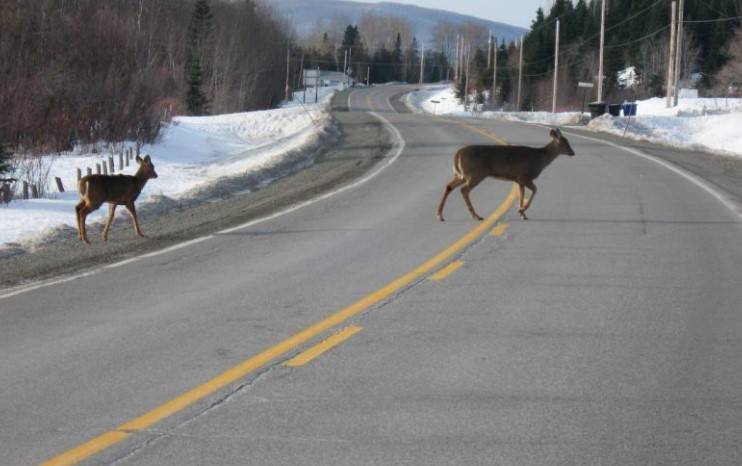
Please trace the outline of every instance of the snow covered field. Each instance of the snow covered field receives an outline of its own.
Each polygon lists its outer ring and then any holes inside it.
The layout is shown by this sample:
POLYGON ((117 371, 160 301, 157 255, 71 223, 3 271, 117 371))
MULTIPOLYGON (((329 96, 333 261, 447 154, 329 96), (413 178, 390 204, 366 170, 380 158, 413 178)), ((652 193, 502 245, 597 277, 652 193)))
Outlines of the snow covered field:
MULTIPOLYGON (((142 154, 150 154, 159 177, 149 181, 139 198, 138 204, 157 202, 161 197, 178 198, 192 196, 226 177, 251 174, 261 183, 270 182, 260 174, 290 158, 299 161, 316 152, 333 133, 332 122, 329 113, 329 101, 338 88, 320 88, 319 104, 309 103, 303 108, 296 100, 279 109, 201 117, 175 117, 169 125, 162 129, 160 139, 154 144, 146 145, 141 149, 142 154)), ((27 247, 54 232, 62 225, 75 226, 74 207, 78 200, 76 168, 81 168, 84 176, 86 167, 91 167, 94 173, 96 163, 103 164, 112 152, 118 154, 121 146, 115 149, 105 148, 97 154, 85 153, 79 148, 71 153, 43 157, 51 168, 49 193, 44 199, 28 200, 14 200, 8 206, 0 204, 0 247, 7 243, 20 243, 27 247), (56 175, 62 179, 66 193, 57 193, 53 179, 56 175)), ((88 216, 88 224, 104 220, 108 210, 105 206, 88 216)), ((133 160, 131 165, 120 173, 133 174, 138 167, 133 160)), ((307 91, 307 102, 314 102, 314 92, 307 91)), ((118 155, 114 155, 114 162, 118 173, 118 155)), ((125 215, 121 208, 117 215, 125 215)))
MULTIPOLYGON (((708 98, 680 98, 678 107, 667 109, 661 97, 638 101, 637 117, 632 117, 627 128, 627 118, 605 115, 590 122, 586 127, 591 130, 621 135, 631 138, 684 148, 690 148, 714 152, 738 157, 742 156, 742 99, 708 98)), ((448 85, 443 86, 437 85, 406 95, 406 102, 412 111, 424 112, 457 117, 469 117, 499 119, 554 125, 574 125, 580 122, 580 112, 553 113, 549 112, 467 112, 454 96, 453 89, 448 85)))

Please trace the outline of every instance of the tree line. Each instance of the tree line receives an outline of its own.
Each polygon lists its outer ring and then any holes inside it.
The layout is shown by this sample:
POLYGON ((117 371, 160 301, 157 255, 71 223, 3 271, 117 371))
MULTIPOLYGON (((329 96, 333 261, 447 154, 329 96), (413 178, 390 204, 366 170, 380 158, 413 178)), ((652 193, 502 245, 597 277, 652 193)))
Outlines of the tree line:
MULTIPOLYGON (((580 81, 597 82, 599 51, 601 0, 555 0, 547 15, 540 7, 523 42, 523 58, 521 110, 546 110, 551 108, 554 68, 556 19, 560 21, 560 44, 558 76, 559 87, 558 108, 578 108, 584 96, 577 86, 580 81)), ((615 102, 664 95, 670 45, 670 0, 611 0, 607 2, 604 65, 604 100, 615 102), (619 72, 631 66, 635 67, 636 79, 629 83, 619 79, 619 72)), ((684 40, 681 52, 680 83, 681 87, 696 87, 703 93, 722 95, 739 94, 741 89, 742 35, 739 31, 742 14, 742 0, 686 0, 684 15, 684 40)), ((501 43, 497 50, 498 73, 496 103, 514 109, 516 99, 514 93, 519 67, 519 44, 512 42, 506 45, 501 43)), ((479 40, 471 56, 470 71, 471 89, 480 93, 491 88, 493 69, 487 66, 487 50, 479 40)), ((589 100, 595 99, 594 91, 590 91, 589 100)))
POLYGON ((373 37, 380 38, 372 41, 368 40, 361 26, 364 22, 368 25, 369 21, 368 17, 363 18, 359 25, 347 24, 340 39, 332 39, 338 35, 324 30, 318 40, 307 39, 302 46, 293 52, 292 63, 303 64, 304 69, 316 69, 343 72, 343 66, 347 66, 346 73, 358 81, 373 84, 392 82, 401 82, 416 83, 420 81, 420 74, 423 73, 423 82, 432 82, 450 78, 450 67, 448 57, 438 49, 433 49, 430 43, 425 51, 405 22, 395 22, 390 18, 374 15, 381 21, 386 19, 386 34, 377 33, 373 37), (408 38, 409 42, 404 42, 404 37, 408 38), (370 41, 374 46, 369 46, 370 41))
POLYGON ((156 137, 161 123, 178 114, 220 113, 270 108, 283 99, 286 68, 285 51, 290 38, 289 27, 258 1, 223 2, 200 0, 25 0, 3 3, 0 13, 0 72, 4 78, 0 91, 0 107, 3 111, 0 127, 0 144, 6 151, 32 153, 65 151, 77 144, 131 140, 150 142, 156 137))

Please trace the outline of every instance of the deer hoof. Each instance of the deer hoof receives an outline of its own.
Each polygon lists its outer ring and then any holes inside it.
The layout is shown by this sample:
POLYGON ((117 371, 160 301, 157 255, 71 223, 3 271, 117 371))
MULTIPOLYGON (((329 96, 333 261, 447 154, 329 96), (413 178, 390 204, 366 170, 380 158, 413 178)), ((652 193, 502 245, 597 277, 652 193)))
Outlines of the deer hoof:
POLYGON ((483 221, 484 219, 484 218, 477 215, 474 216, 475 220, 479 221, 483 221))
POLYGON ((439 215, 437 216, 440 222, 444 222, 445 220, 443 216, 441 215, 439 215))
POLYGON ((525 213, 525 211, 521 209, 521 210, 518 211, 519 214, 521 219, 524 220, 528 220, 528 218, 525 213))

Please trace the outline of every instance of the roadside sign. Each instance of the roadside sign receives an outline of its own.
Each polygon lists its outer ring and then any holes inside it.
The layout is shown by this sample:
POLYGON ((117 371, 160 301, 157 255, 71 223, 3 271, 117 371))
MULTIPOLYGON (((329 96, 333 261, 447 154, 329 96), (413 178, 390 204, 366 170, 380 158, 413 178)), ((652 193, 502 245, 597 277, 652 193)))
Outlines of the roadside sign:
POLYGON ((578 82, 578 88, 593 88, 594 86, 595 85, 591 82, 578 82))
POLYGON ((304 83, 303 83, 305 87, 313 87, 319 84, 320 76, 320 71, 316 69, 305 69, 304 72, 304 83))

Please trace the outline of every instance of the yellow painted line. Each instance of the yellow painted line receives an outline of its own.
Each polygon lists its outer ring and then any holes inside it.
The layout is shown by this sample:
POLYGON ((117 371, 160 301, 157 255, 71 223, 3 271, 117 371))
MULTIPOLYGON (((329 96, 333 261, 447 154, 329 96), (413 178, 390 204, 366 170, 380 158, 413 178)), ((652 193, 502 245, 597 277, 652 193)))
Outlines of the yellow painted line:
POLYGON ((503 235, 509 226, 509 224, 507 223, 498 223, 492 231, 491 234, 493 236, 498 237, 503 235))
POLYGON ((318 357, 330 349, 338 345, 363 329, 362 327, 356 326, 350 326, 296 356, 285 363, 286 366, 293 367, 298 367, 303 365, 318 357))
POLYGON ((508 145, 508 142, 504 139, 498 136, 490 131, 480 128, 457 119, 456 120, 452 120, 448 118, 438 117, 450 123, 457 124, 468 129, 481 134, 495 141, 499 144, 504 145, 508 145))
POLYGON ((144 430, 175 413, 248 375, 326 331, 357 315, 414 283, 430 272, 449 260, 484 234, 510 209, 517 196, 518 189, 514 185, 507 197, 489 217, 438 254, 404 275, 397 278, 383 287, 330 316, 235 366, 210 380, 168 401, 146 413, 49 460, 41 465, 48 466, 65 466, 74 465, 107 448, 127 438, 130 434, 144 430))
POLYGON ((434 274, 429 277, 430 280, 436 281, 440 281, 444 279, 453 273, 462 266, 465 262, 458 260, 449 264, 434 274))

